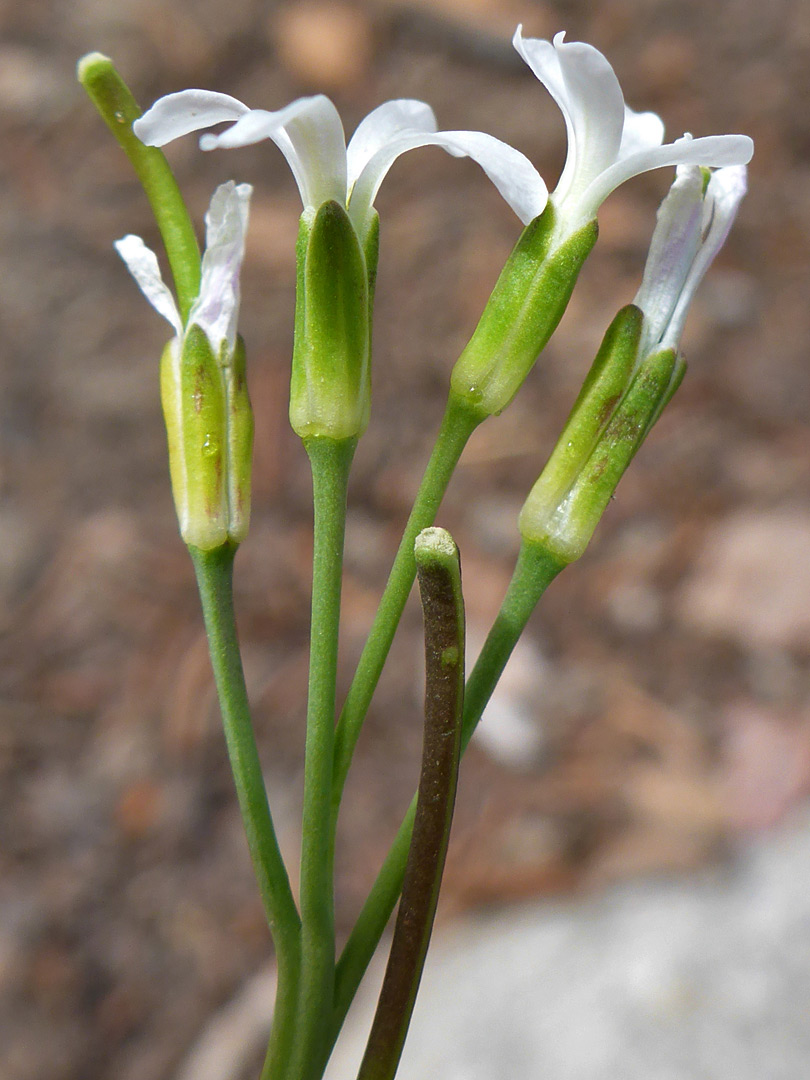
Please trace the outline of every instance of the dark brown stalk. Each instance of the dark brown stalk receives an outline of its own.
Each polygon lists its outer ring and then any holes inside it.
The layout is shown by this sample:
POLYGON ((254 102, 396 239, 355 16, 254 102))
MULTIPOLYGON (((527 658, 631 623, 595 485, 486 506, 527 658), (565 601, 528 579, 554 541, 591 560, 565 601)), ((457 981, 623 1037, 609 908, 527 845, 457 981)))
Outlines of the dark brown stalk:
POLYGON ((426 665, 425 723, 422 762, 415 821, 389 959, 371 1032, 357 1080, 391 1080, 396 1073, 414 1006, 432 930, 451 827, 457 782, 464 686, 464 615, 458 549, 447 531, 433 527, 420 533, 414 545, 424 618, 426 665))

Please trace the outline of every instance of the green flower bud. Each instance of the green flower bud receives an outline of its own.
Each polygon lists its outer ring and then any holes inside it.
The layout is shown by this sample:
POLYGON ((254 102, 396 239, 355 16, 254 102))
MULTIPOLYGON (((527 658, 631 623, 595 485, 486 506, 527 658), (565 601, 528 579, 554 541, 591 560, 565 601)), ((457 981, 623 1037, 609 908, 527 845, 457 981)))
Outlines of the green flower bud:
POLYGON ((227 543, 239 544, 247 533, 250 510, 250 482, 253 421, 246 381, 244 345, 236 330, 240 291, 239 282, 251 187, 228 182, 215 190, 206 218, 206 248, 202 263, 200 282, 188 319, 184 320, 160 273, 157 257, 138 236, 128 235, 114 244, 148 301, 174 327, 175 335, 163 352, 160 376, 162 405, 167 429, 172 487, 182 536, 186 543, 206 552, 227 543))
POLYGON ((636 306, 628 305, 619 312, 608 329, 559 439, 530 496, 536 514, 542 504, 550 513, 565 496, 588 459, 612 414, 628 387, 634 370, 643 326, 643 314, 636 306))
MULTIPOLYGON (((359 437, 368 425, 370 402, 370 288, 366 257, 346 211, 336 200, 322 204, 314 217, 306 213, 302 216, 297 250, 298 274, 295 333, 292 367, 290 413, 291 426, 301 438, 328 437, 337 440, 359 437)), ((376 229, 369 243, 376 246, 376 229)))
POLYGON ((589 376, 549 462, 528 497, 518 520, 523 540, 539 544, 566 564, 581 557, 627 466, 680 382, 684 368, 674 349, 659 350, 646 357, 634 373, 633 363, 641 329, 640 311, 631 306, 622 310, 611 325, 589 376))
POLYGON ((523 539, 538 544, 567 563, 581 556, 625 469, 681 383, 687 367, 678 351, 686 315, 700 281, 725 239, 746 189, 746 168, 728 165, 710 174, 696 166, 681 166, 660 208, 640 288, 633 304, 620 312, 612 324, 552 456, 519 515, 523 539))
POLYGON ((596 241, 598 231, 595 219, 582 227, 557 247, 550 250, 555 228, 555 208, 549 203, 544 212, 527 226, 501 273, 474 334, 452 370, 451 383, 454 392, 470 404, 481 418, 502 412, 516 394, 560 320, 574 287, 579 271, 596 241))
POLYGON ((191 325, 181 340, 174 338, 164 349, 160 370, 161 399, 167 431, 172 488, 181 534, 185 543, 207 552, 228 542, 238 543, 246 536, 250 507, 250 463, 253 429, 252 414, 245 381, 244 347, 240 338, 232 357, 222 363, 215 356, 208 337, 198 325, 191 325))

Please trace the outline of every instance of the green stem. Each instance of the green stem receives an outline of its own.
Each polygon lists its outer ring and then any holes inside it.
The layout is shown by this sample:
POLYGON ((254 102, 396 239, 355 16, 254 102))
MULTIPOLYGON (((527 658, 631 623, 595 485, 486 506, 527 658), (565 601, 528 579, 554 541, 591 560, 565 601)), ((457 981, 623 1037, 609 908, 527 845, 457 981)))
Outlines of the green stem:
POLYGON ((276 949, 278 969, 278 987, 271 1042, 273 1061, 284 1062, 291 1052, 300 972, 301 925, 284 863, 277 842, 253 730, 234 617, 232 578, 235 547, 226 545, 210 551, 189 547, 196 574, 230 762, 249 848, 265 911, 276 949))
POLYGON ((513 651, 541 597, 551 583, 567 564, 540 544, 523 540, 511 580, 500 609, 466 685, 462 742, 462 753, 466 748, 513 651))
POLYGON ((432 932, 451 827, 457 782, 464 688, 464 612, 458 551, 446 530, 432 528, 421 532, 416 543, 416 556, 425 627, 425 726, 422 761, 415 820, 391 949, 372 1028, 357 1080, 394 1080, 408 1030, 432 932))
POLYGON ((191 307, 199 292, 201 267, 199 247, 190 217, 166 158, 160 149, 144 145, 132 132, 132 125, 142 114, 130 91, 109 58, 99 53, 90 53, 79 61, 77 72, 79 80, 129 159, 147 196, 163 239, 175 284, 180 312, 185 324, 191 307))
MULTIPOLYGON (((463 713, 462 748, 463 753, 515 646, 542 594, 565 565, 538 544, 524 542, 505 598, 466 687, 463 713)), ((332 1025, 332 1038, 334 1043, 359 985, 395 906, 401 889, 414 821, 416 802, 414 798, 337 964, 335 987, 335 1008, 332 1025)))
POLYGON ((409 518, 371 629, 344 704, 335 734, 335 760, 332 796, 333 829, 336 824, 342 793, 356 743, 416 575, 414 544, 417 534, 432 524, 454 470, 471 434, 481 421, 468 404, 451 392, 437 440, 409 518))
POLYGON ((313 470, 314 540, 310 660, 305 759, 300 890, 302 926, 302 975, 299 999, 299 1043, 288 1075, 300 1080, 309 1078, 322 1056, 329 1036, 333 997, 335 958, 333 883, 334 852, 331 821, 336 685, 343 552, 348 474, 357 439, 335 440, 321 436, 303 440, 313 470))

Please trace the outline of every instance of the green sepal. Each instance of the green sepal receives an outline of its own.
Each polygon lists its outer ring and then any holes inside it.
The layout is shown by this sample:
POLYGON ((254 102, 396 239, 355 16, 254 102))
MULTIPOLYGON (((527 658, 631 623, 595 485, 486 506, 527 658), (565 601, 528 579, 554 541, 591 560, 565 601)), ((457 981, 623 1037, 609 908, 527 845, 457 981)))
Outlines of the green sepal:
POLYGON ((180 377, 181 362, 180 353, 180 339, 174 338, 165 345, 160 359, 159 378, 161 404, 167 437, 169 466, 171 486, 179 525, 182 534, 188 516, 185 504, 186 478, 185 447, 183 437, 183 422, 180 377))
POLYGON ((594 361, 553 451, 521 512, 521 528, 524 533, 537 531, 531 523, 547 520, 576 479, 629 385, 637 358, 643 323, 643 313, 635 305, 629 305, 619 311, 607 331, 594 361))
POLYGON ((227 466, 226 473, 229 539, 236 544, 241 543, 247 535, 250 519, 251 495, 252 457, 254 430, 254 418, 248 391, 246 372, 246 355, 244 342, 241 335, 237 337, 233 354, 223 368, 227 413, 227 466))
POLYGON ((168 438, 172 488, 181 534, 185 543, 206 552, 224 544, 228 538, 227 502, 225 480, 227 450, 225 393, 220 368, 207 336, 198 325, 189 328, 181 342, 176 339, 167 345, 161 361, 161 397, 168 438))
POLYGON ((660 412, 678 368, 678 357, 674 349, 664 349, 647 356, 633 377, 629 387, 602 430, 595 446, 573 482, 552 509, 544 499, 536 501, 534 488, 520 515, 520 531, 525 540, 540 543, 564 562, 572 562, 582 555, 623 474, 660 412))
MULTIPOLYGON (((380 226, 378 213, 373 208, 363 245, 365 256, 368 287, 368 342, 369 356, 367 392, 368 396, 368 407, 370 411, 371 381, 371 365, 374 303, 379 254, 380 226)), ((365 423, 368 424, 368 412, 365 423)))
POLYGON ((687 364, 682 355, 678 354, 672 373, 669 384, 661 398, 656 409, 649 422, 645 437, 657 422, 661 414, 669 403, 684 379, 687 369, 687 364))
POLYGON ((368 284, 369 316, 369 325, 372 325, 372 317, 378 264, 380 232, 379 215, 372 207, 372 213, 363 246, 365 256, 368 284))
POLYGON ((298 272, 294 346, 292 363, 290 417, 292 427, 301 438, 326 437, 337 440, 359 437, 368 425, 370 402, 369 281, 365 255, 345 208, 336 201, 328 201, 319 208, 314 218, 305 213, 302 217, 297 248, 298 272))
POLYGON ((557 325, 566 307, 582 265, 596 242, 598 230, 595 220, 582 227, 557 247, 552 247, 555 237, 555 210, 550 202, 545 211, 526 227, 500 275, 473 336, 453 369, 450 383, 454 392, 468 401, 481 418, 502 412, 516 394, 557 325))

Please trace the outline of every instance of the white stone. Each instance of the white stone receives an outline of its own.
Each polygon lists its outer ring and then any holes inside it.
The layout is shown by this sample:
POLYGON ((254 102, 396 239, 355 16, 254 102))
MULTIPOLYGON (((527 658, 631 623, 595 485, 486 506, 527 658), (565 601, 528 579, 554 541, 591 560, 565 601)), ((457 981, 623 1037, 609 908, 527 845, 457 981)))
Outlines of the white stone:
MULTIPOLYGON (((810 1057, 810 888, 810 816, 744 852, 734 873, 704 875, 693 881, 631 883, 595 898, 573 902, 544 902, 468 920, 442 931, 432 948, 398 1080, 539 1080, 803 1080, 810 1057)), ((327 1074, 330 1080, 356 1075, 374 1006, 376 986, 364 990, 327 1074)))

